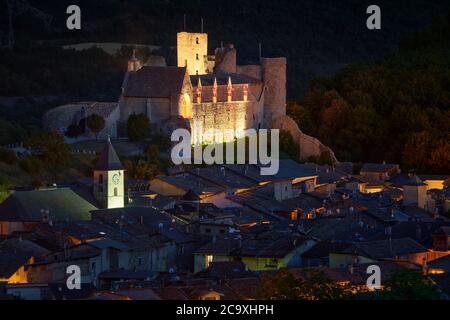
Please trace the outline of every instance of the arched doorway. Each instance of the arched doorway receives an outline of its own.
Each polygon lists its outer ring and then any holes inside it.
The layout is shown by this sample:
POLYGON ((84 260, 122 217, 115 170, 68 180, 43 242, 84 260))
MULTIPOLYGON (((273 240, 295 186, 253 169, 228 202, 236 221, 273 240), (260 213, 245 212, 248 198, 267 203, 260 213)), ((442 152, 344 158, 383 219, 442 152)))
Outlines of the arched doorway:
POLYGON ((188 119, 192 118, 192 106, 190 96, 186 93, 184 93, 181 98, 181 102, 180 115, 184 118, 188 119))

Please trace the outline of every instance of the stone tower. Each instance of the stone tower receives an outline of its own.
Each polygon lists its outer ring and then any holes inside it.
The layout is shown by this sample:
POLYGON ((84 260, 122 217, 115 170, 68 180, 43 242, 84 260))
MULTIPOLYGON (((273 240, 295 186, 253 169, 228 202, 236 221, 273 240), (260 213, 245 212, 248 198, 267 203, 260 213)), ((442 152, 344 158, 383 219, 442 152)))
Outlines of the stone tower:
POLYGON ((94 195, 96 199, 101 205, 102 207, 107 209, 124 207, 124 169, 113 147, 109 137, 108 137, 107 141, 94 170, 94 195))
POLYGON ((188 75, 202 75, 208 73, 208 59, 207 55, 208 45, 208 38, 206 33, 201 33, 179 32, 177 35, 177 67, 187 67, 188 75))
POLYGON ((281 116, 286 115, 286 66, 287 62, 286 58, 261 58, 262 75, 266 88, 264 97, 266 126, 270 128, 273 120, 281 116))

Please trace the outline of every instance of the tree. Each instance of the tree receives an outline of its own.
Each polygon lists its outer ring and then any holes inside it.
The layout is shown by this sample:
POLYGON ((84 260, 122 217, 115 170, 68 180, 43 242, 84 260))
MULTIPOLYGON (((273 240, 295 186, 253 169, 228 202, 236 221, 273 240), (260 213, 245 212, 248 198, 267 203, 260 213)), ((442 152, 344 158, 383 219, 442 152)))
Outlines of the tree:
POLYGON ((67 165, 71 159, 71 149, 69 145, 64 142, 63 136, 58 133, 52 132, 44 132, 34 136, 28 141, 26 145, 30 147, 32 152, 33 156, 41 159, 44 164, 47 168, 62 167, 67 166, 67 165))
POLYGON ((4 201, 7 197, 8 196, 10 187, 11 187, 10 182, 7 177, 0 176, 0 203, 4 201))
POLYGON ((0 147, 0 162, 3 162, 7 164, 12 165, 16 164, 18 159, 17 158, 16 152, 14 150, 3 148, 0 147))
POLYGON ((79 136, 84 133, 83 127, 79 126, 81 125, 71 124, 67 129, 65 133, 66 136, 68 137, 75 138, 79 136))
POLYGON ((381 295, 381 299, 394 300, 435 300, 440 299, 439 289, 434 285, 418 270, 405 269, 403 270, 394 271, 390 280, 386 282, 385 287, 381 295))
POLYGON ((300 276, 294 276, 289 269, 282 269, 273 274, 266 274, 262 276, 261 283, 261 287, 257 295, 260 299, 283 300, 331 300, 347 298, 351 293, 351 288, 342 286, 330 279, 326 276, 322 269, 302 269, 300 276))
POLYGON ((158 165, 158 164, 148 162, 141 159, 133 159, 129 160, 122 161, 126 169, 127 175, 131 178, 141 180, 149 180, 162 173, 158 165))
POLYGON ((266 274, 262 275, 260 288, 257 294, 257 299, 280 300, 294 300, 300 298, 298 293, 300 284, 298 280, 286 269, 283 269, 272 275, 266 274))
POLYGON ((42 161, 35 156, 30 156, 20 161, 19 166, 27 173, 32 176, 36 177, 40 175, 42 173, 43 169, 43 165, 42 161))
POLYGON ((157 145, 154 144, 150 144, 152 145, 149 145, 146 151, 147 159, 148 162, 155 163, 157 164, 158 162, 159 153, 159 149, 157 145))
POLYGON ((95 114, 91 114, 93 115, 88 116, 86 120, 86 124, 89 129, 90 130, 96 135, 96 139, 98 139, 98 134, 104 129, 105 125, 105 121, 103 117, 99 115, 95 114))
POLYGON ((148 117, 144 114, 131 114, 129 117, 127 127, 128 139, 131 141, 140 141, 148 137, 150 129, 150 126, 148 117))
POLYGON ((293 138, 289 131, 283 130, 281 130, 280 135, 280 149, 287 154, 290 158, 294 160, 298 160, 299 158, 300 152, 298 144, 294 142, 293 138))

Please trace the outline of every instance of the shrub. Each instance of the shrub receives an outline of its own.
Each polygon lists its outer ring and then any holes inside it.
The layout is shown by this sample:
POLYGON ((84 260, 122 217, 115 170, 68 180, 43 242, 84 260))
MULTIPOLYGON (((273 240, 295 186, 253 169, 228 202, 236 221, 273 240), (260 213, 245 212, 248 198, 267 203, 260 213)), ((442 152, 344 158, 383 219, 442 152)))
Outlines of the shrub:
POLYGON ((144 114, 133 114, 129 116, 129 117, 127 125, 127 129, 128 139, 131 141, 140 141, 148 137, 150 132, 150 126, 148 117, 144 114))
POLYGON ((16 164, 18 159, 17 158, 16 152, 13 150, 4 148, 0 148, 0 161, 7 164, 12 165, 16 164))

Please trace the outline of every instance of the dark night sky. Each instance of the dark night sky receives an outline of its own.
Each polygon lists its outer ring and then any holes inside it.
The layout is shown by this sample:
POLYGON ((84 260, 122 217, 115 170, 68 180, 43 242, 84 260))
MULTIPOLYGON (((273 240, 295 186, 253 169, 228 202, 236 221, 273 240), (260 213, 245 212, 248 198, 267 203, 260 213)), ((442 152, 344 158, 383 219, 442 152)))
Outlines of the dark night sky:
POLYGON ((258 55, 258 43, 262 42, 263 56, 286 56, 288 60, 288 72, 301 73, 300 77, 306 80, 315 75, 332 73, 346 64, 381 57, 413 33, 429 25, 433 18, 448 14, 450 9, 450 0, 400 0, 394 1, 380 0, 376 1, 356 0, 280 0, 274 1, 210 0, 134 0, 129 1, 113 0, 94 1, 90 0, 26 0, 31 4, 51 15, 53 19, 51 32, 45 32, 40 21, 26 13, 16 19, 16 33, 18 38, 47 39, 57 39, 66 43, 89 41, 109 42, 114 41, 174 46, 176 41, 176 32, 183 28, 183 14, 187 15, 187 30, 200 31, 200 17, 204 18, 205 31, 209 33, 210 50, 219 45, 221 41, 234 43, 238 49, 238 58, 241 63, 254 61, 258 55), (82 11, 82 32, 69 32, 65 29, 66 7, 70 4, 78 4, 82 11), (382 12, 382 30, 370 31, 366 28, 366 7, 371 4, 380 5, 382 12))

